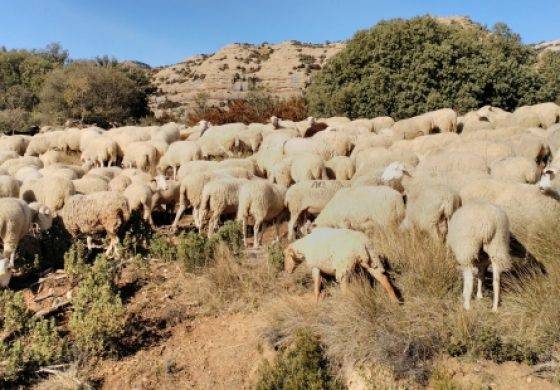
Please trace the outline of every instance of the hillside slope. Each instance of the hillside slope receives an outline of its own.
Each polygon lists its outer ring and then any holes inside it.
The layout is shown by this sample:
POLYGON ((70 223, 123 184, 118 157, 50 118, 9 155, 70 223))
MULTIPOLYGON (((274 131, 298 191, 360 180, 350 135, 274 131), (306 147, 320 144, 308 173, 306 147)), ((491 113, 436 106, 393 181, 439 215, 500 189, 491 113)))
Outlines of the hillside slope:
POLYGON ((197 55, 170 66, 155 70, 151 79, 157 88, 157 93, 151 97, 150 107, 157 117, 166 112, 181 116, 196 106, 201 94, 205 96, 204 100, 211 105, 223 105, 228 99, 243 98, 249 91, 260 90, 279 97, 288 97, 300 95, 310 80, 311 75, 322 67, 325 61, 337 53, 346 45, 342 43, 310 45, 292 41, 272 45, 268 44, 255 45, 245 44, 231 44, 211 55, 197 55))

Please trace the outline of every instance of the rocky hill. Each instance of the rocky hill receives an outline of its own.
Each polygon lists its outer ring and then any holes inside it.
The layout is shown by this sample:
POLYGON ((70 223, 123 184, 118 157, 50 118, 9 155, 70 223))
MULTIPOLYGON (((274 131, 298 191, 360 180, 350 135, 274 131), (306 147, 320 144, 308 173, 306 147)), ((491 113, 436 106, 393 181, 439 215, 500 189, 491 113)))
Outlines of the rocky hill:
POLYGON ((553 40, 540 43, 534 46, 537 50, 548 51, 560 51, 560 39, 556 39, 558 40, 553 40))
POLYGON ((289 41, 278 44, 263 44, 259 45, 243 44, 234 44, 226 46, 214 54, 193 56, 173 65, 153 70, 152 80, 157 87, 157 93, 151 97, 150 107, 157 117, 167 113, 183 116, 202 99, 209 105, 224 105, 228 99, 242 98, 251 91, 260 90, 282 98, 300 95, 309 82, 312 74, 320 69, 327 59, 336 54, 344 47, 344 43, 322 44, 306 44, 295 41, 289 41))

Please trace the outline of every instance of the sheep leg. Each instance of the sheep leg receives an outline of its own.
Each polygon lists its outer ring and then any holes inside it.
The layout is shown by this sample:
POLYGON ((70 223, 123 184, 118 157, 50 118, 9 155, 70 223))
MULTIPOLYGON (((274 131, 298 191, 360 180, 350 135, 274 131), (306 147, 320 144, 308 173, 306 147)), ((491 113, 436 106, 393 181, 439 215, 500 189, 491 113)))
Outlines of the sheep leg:
MULTIPOLYGON (((176 229, 179 221, 183 213, 186 209, 186 207, 185 205, 181 203, 179 208, 177 212, 174 220, 172 226, 173 229, 176 229)), ((196 223, 196 218, 195 220, 195 225, 196 223)), ((194 217, 194 213, 193 211, 193 215, 194 217)))
POLYGON ((500 297, 500 276, 501 272, 499 268, 494 264, 492 269, 493 275, 493 303, 492 310, 497 312, 499 303, 500 297))
POLYGON ((296 225, 299 218, 300 214, 299 212, 292 212, 291 215, 288 225, 288 240, 293 242, 294 238, 296 229, 296 225))
POLYGON ((15 266, 15 251, 10 252, 12 253, 8 252, 6 252, 5 255, 6 258, 9 258, 9 266, 10 268, 14 268, 15 266), (9 253, 9 255, 7 254, 9 253))
POLYGON ((463 267, 463 289, 464 309, 469 310, 471 306, 470 303, 472 295, 473 289, 473 271, 472 267, 463 267))
POLYGON ((319 299, 321 287, 321 278, 320 271, 318 268, 314 267, 311 271, 314 284, 314 293, 317 304, 319 301, 319 299))
POLYGON ((277 219, 274 221, 275 229, 275 242, 279 242, 280 240, 280 221, 281 220, 277 219))
POLYGON ((477 299, 481 299, 483 298, 482 289, 483 281, 485 274, 486 268, 483 264, 482 266, 477 267, 477 292, 476 297, 477 299))
POLYGON ((173 168, 173 180, 176 180, 177 170, 177 166, 174 165, 173 168))
POLYGON ((86 241, 87 248, 90 252, 92 249, 101 248, 103 246, 96 244, 93 243, 93 239, 91 236, 87 236, 86 241))
POLYGON ((242 219, 242 223, 243 241, 243 246, 246 247, 247 245, 247 228, 246 219, 244 218, 242 219))
POLYGON ((389 280, 389 279, 385 273, 370 267, 367 268, 369 274, 377 280, 386 292, 390 299, 396 302, 400 301, 399 300, 394 289, 389 280))
POLYGON ((255 220, 254 227, 254 238, 253 247, 257 249, 260 244, 260 235, 261 221, 259 221, 255 220))

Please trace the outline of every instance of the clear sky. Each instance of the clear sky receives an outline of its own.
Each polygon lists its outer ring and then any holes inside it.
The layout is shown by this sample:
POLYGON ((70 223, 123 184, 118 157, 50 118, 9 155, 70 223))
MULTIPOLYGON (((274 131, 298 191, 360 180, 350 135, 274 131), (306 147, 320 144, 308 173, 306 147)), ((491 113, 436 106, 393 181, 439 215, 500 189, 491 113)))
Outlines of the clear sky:
POLYGON ((341 0, 151 0, 0 0, 0 44, 10 48, 41 48, 50 42, 59 42, 70 51, 71 58, 89 58, 105 54, 121 59, 136 59, 154 66, 175 63, 192 54, 213 52, 225 45, 234 42, 259 43, 265 41, 273 43, 293 39, 308 42, 334 41, 348 39, 356 30, 369 27, 382 19, 430 14, 435 16, 466 15, 477 21, 490 26, 497 22, 505 22, 528 43, 560 38, 560 0, 341 0))

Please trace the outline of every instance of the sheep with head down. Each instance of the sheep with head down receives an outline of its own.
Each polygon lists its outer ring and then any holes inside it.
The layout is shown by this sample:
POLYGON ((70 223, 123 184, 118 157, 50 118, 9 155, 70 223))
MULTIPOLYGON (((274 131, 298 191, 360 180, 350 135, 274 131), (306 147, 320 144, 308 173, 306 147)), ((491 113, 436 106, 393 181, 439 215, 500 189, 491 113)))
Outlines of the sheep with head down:
POLYGON ((387 276, 379 254, 365 234, 348 229, 318 228, 305 237, 290 244, 284 251, 284 268, 286 272, 292 273, 299 263, 304 262, 311 271, 314 283, 314 294, 317 301, 319 300, 321 285, 321 275, 331 275, 336 277, 337 282, 341 283, 341 289, 345 290, 350 276, 359 266, 365 270, 381 284, 391 300, 398 301, 397 296, 387 276))
POLYGON ((463 297, 465 309, 470 309, 470 303, 473 290, 473 283, 474 275, 477 274, 477 298, 482 299, 482 287, 484 276, 489 264, 492 264, 493 282, 493 301, 492 310, 497 311, 500 297, 500 274, 511 267, 511 258, 509 252, 509 245, 510 237, 508 215, 499 207, 487 202, 468 202, 457 210, 450 221, 447 242, 463 271, 463 297), (489 258, 481 257, 481 252, 485 253, 489 258))

